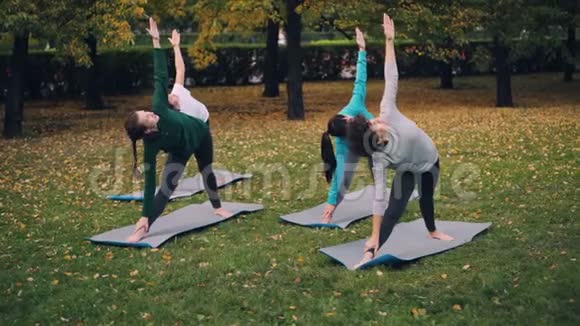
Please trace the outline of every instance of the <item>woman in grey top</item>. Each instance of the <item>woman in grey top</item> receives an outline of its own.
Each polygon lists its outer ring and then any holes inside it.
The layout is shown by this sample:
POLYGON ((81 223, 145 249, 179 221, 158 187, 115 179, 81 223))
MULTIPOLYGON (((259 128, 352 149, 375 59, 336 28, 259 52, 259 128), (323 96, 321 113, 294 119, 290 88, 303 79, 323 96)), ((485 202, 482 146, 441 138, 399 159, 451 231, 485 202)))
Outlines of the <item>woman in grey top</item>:
POLYGON ((362 116, 355 117, 349 125, 348 136, 351 147, 359 155, 372 156, 375 193, 373 208, 373 229, 371 237, 366 243, 364 255, 360 265, 372 259, 378 250, 387 240, 397 222, 403 213, 416 183, 420 194, 420 207, 430 237, 437 239, 450 241, 454 238, 436 230, 434 219, 434 211, 433 196, 439 173, 439 165, 438 152, 431 138, 412 121, 403 115, 396 106, 396 96, 398 84, 398 74, 394 46, 394 37, 395 33, 393 21, 385 14, 383 18, 383 26, 386 39, 385 52, 385 88, 380 107, 380 117, 368 121, 362 116), (385 180, 385 168, 395 169, 395 174, 386 211, 385 180))

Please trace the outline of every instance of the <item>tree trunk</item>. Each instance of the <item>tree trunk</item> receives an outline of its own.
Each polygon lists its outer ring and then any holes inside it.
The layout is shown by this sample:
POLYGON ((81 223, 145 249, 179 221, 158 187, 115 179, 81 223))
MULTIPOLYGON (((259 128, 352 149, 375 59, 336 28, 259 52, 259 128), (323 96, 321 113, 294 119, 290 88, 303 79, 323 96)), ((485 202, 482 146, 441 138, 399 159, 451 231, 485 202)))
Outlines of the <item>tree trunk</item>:
POLYGON ((509 53, 510 49, 497 37, 494 37, 494 54, 496 70, 496 107, 513 107, 511 88, 511 68, 509 62, 509 53))
POLYGON ((28 50, 29 33, 25 31, 19 33, 15 33, 10 66, 11 75, 9 81, 7 97, 5 108, 4 138, 13 138, 22 135, 23 107, 24 80, 26 73, 28 50))
POLYGON ((279 97, 279 90, 278 58, 278 43, 279 23, 269 19, 267 26, 267 43, 266 48, 265 61, 263 69, 264 73, 264 88, 263 97, 279 97))
POLYGON ((286 0, 287 10, 287 21, 286 26, 288 67, 287 82, 288 110, 287 115, 290 120, 304 120, 304 111, 302 87, 302 73, 301 68, 302 60, 301 37, 301 15, 296 13, 295 9, 302 2, 297 0, 286 0))
POLYGON ((89 53, 92 64, 87 71, 87 76, 85 92, 86 100, 86 104, 85 108, 89 110, 100 110, 104 109, 104 101, 103 103, 101 84, 99 78, 98 68, 97 47, 97 40, 94 35, 90 34, 86 41, 89 48, 89 53))
POLYGON ((454 88, 453 83, 452 64, 444 61, 440 61, 439 63, 440 77, 440 87, 443 89, 452 89, 454 88))
POLYGON ((570 56, 565 64, 564 79, 565 82, 569 82, 573 80, 573 75, 575 71, 576 47, 576 27, 574 23, 571 23, 568 28, 567 46, 570 56))

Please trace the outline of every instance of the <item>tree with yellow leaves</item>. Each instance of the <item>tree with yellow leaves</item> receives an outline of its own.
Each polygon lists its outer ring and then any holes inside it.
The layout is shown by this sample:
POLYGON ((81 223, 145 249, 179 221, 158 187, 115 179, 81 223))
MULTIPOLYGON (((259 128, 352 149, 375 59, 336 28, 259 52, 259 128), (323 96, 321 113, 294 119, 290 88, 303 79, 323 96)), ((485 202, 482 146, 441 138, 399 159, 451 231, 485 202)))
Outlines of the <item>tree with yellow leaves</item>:
MULTIPOLYGON (((287 66, 288 70, 287 81, 288 106, 287 115, 289 119, 304 119, 304 109, 302 93, 302 61, 301 34, 304 25, 317 25, 323 22, 339 29, 352 29, 359 25, 367 26, 371 20, 371 13, 382 12, 382 6, 375 1, 363 0, 354 3, 347 1, 312 0, 200 0, 195 3, 192 11, 196 13, 196 19, 199 25, 199 35, 195 42, 189 49, 189 55, 193 58, 197 68, 203 68, 216 61, 216 46, 213 41, 215 37, 225 32, 236 32, 251 33, 267 26, 267 41, 265 73, 265 96, 274 96, 278 95, 277 74, 275 68, 277 64, 278 26, 283 25, 286 31, 287 43, 287 66)), ((380 25, 379 19, 375 17, 377 29, 380 25)))

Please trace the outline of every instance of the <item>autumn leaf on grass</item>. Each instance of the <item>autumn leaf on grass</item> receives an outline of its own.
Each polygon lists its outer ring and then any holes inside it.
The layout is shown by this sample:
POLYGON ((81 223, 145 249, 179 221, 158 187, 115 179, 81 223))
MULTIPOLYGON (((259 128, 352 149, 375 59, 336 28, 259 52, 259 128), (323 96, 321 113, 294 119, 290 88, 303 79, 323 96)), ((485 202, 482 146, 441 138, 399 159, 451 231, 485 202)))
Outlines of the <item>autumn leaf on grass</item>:
POLYGON ((441 274, 441 278, 443 279, 447 279, 448 277, 448 275, 446 274, 441 274))
POLYGON ((281 241, 282 239, 282 235, 280 234, 276 234, 271 236, 270 235, 270 239, 274 240, 275 241, 281 241))
POLYGON ((138 275, 139 271, 137 270, 132 271, 130 272, 130 276, 134 277, 134 276, 138 275))
POLYGON ((141 313, 141 318, 148 321, 152 319, 152 317, 150 313, 148 313, 144 312, 146 313, 141 313))
POLYGON ((462 306, 458 304, 454 304, 452 307, 453 310, 456 311, 460 311, 462 310, 462 306))
POLYGON ((105 258, 107 261, 111 261, 112 260, 114 256, 112 252, 110 251, 106 253, 105 258))
POLYGON ((423 316, 426 314, 426 309, 422 308, 418 308, 414 307, 411 310, 411 312, 414 317, 418 317, 423 316))
POLYGON ((172 260, 172 257, 170 253, 164 253, 162 257, 163 259, 164 260, 168 262, 172 260))

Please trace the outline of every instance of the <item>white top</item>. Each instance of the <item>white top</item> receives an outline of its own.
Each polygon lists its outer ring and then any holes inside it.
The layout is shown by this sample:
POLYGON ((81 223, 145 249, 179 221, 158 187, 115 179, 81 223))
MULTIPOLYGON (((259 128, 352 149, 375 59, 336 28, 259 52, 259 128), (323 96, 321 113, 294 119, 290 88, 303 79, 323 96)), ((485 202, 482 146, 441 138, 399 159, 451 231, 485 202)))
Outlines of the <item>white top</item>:
POLYGON ((209 113, 205 105, 196 99, 191 95, 190 91, 186 89, 182 84, 175 83, 172 90, 170 94, 175 94, 178 98, 179 104, 179 108, 181 112, 201 120, 205 122, 209 119, 209 113))
POLYGON ((398 85, 398 74, 396 62, 390 63, 385 62, 385 88, 380 107, 380 118, 386 122, 388 129, 388 142, 386 146, 372 155, 373 163, 373 171, 375 187, 375 195, 373 209, 374 215, 383 215, 388 201, 385 194, 385 187, 384 170, 388 168, 401 172, 409 171, 415 173, 423 173, 429 171, 434 165, 438 159, 438 152, 431 138, 412 121, 402 114, 396 106, 396 97, 398 85))

